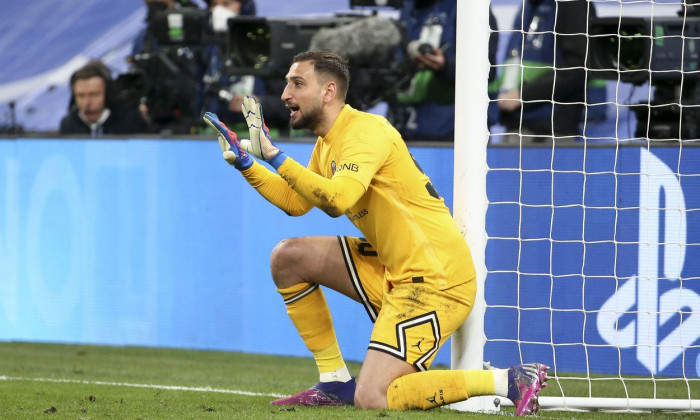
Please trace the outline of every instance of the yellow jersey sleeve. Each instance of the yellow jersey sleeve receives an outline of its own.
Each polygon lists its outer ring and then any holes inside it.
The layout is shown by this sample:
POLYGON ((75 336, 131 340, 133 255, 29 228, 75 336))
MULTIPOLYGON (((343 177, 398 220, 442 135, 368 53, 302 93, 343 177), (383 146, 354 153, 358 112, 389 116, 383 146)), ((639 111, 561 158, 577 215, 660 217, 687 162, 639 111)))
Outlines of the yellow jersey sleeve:
MULTIPOLYGON (((313 206, 313 204, 297 193, 291 188, 285 180, 254 160, 253 166, 241 172, 248 183, 253 187, 266 199, 289 215, 294 216, 299 216, 307 213, 313 206)), ((291 158, 286 159, 291 161, 291 158)))
POLYGON ((280 175, 292 189, 311 203, 332 217, 337 217, 345 213, 362 195, 365 191, 362 184, 351 178, 340 178, 328 179, 304 167, 288 157, 278 169, 280 175))

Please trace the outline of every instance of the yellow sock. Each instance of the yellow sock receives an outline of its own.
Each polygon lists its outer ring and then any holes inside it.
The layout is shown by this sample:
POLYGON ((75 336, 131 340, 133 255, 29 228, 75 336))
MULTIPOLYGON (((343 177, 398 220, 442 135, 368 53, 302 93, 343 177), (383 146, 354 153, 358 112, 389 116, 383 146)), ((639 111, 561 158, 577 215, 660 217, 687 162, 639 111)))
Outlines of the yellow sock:
POLYGON ((387 391, 388 407, 393 410, 421 409, 425 410, 465 400, 472 396, 491 395, 495 393, 494 377, 492 372, 488 370, 432 370, 434 371, 419 372, 399 377, 391 383, 387 391))
POLYGON ((301 283, 285 289, 278 289, 284 300, 287 307, 287 312, 309 350, 312 352, 320 373, 330 372, 346 367, 338 345, 329 308, 321 288, 315 284, 301 283))

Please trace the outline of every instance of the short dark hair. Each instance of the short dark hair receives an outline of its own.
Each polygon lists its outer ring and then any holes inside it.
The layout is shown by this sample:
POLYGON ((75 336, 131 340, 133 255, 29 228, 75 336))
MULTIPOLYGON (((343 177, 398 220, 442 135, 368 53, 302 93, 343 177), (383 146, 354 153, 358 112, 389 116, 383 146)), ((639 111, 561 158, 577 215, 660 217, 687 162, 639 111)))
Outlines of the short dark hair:
POLYGON ((69 103, 69 108, 75 104, 75 99, 72 94, 75 83, 79 80, 83 80, 98 77, 104 80, 105 88, 105 106, 111 108, 116 100, 117 96, 115 93, 115 85, 111 74, 111 70, 100 60, 91 60, 82 67, 77 70, 71 75, 70 80, 71 99, 69 103))
POLYGON ((91 60, 72 74, 70 80, 70 86, 72 90, 77 80, 89 79, 95 77, 99 77, 104 80, 106 89, 111 84, 112 80, 111 72, 107 66, 102 62, 98 60, 91 60))
POLYGON ((348 61, 336 53, 331 51, 319 50, 312 50, 299 53, 293 57, 292 63, 310 61, 314 67, 314 72, 323 77, 327 77, 336 81, 338 87, 338 91, 341 95, 343 100, 346 98, 350 81, 350 73, 348 65, 348 61))

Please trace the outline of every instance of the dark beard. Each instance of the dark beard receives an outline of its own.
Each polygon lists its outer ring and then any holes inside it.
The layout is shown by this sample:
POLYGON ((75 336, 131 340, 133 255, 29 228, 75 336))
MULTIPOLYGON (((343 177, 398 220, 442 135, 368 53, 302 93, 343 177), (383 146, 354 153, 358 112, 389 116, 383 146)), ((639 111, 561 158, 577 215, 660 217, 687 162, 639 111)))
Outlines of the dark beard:
POLYGON ((308 112, 303 114, 295 121, 290 121, 290 127, 296 130, 304 129, 308 129, 313 130, 317 126, 320 119, 321 112, 322 108, 319 106, 313 108, 308 112))

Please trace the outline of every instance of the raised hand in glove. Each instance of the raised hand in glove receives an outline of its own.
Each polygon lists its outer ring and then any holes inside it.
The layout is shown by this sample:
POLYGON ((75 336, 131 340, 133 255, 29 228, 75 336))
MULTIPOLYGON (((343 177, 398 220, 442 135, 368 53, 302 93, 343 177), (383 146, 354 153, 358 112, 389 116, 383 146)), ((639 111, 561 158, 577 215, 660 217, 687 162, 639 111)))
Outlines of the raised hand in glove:
POLYGON ((278 168, 285 160, 286 156, 273 142, 263 118, 262 106, 252 96, 247 96, 243 99, 242 108, 242 112, 246 120, 249 130, 250 140, 241 140, 241 147, 253 155, 270 163, 274 168, 278 168))
POLYGON ((240 170, 248 169, 252 165, 254 161, 246 151, 241 146, 235 133, 228 129, 224 123, 220 122, 217 115, 208 111, 202 118, 205 122, 217 131, 217 138, 225 160, 234 167, 240 170))

